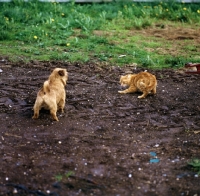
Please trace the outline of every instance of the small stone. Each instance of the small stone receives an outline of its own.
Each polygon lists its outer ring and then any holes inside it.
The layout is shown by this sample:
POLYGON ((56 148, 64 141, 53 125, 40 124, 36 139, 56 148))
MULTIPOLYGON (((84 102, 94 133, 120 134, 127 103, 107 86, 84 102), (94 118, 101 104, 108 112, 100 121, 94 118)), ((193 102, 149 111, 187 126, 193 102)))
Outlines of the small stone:
POLYGON ((18 193, 17 189, 14 189, 13 192, 14 194, 18 193))

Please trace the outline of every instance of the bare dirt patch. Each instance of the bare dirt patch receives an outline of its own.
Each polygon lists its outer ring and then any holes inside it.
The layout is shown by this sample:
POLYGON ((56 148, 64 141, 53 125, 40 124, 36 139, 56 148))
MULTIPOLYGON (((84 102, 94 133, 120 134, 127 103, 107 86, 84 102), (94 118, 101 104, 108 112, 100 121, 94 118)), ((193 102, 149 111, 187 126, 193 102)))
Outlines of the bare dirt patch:
MULTIPOLYGON (((158 41, 163 40, 165 40, 161 46, 155 49, 157 53, 176 56, 174 55, 189 56, 193 56, 193 58, 199 58, 200 48, 200 28, 194 26, 193 28, 181 26, 176 26, 168 24, 164 24, 160 23, 161 24, 156 24, 155 26, 141 30, 131 30, 129 34, 130 36, 135 35, 144 35, 146 40, 147 39, 149 38, 149 42, 152 42, 152 39, 157 39, 158 41), (168 47, 171 46, 173 47, 168 47)), ((149 49, 152 50, 154 49, 149 49)))
POLYGON ((186 163, 193 157, 200 158, 200 80, 200 75, 188 75, 175 72, 171 70, 147 70, 156 75, 158 82, 157 95, 148 97, 142 101, 137 98, 139 93, 122 95, 117 92, 120 88, 119 83, 119 76, 128 72, 138 72, 143 70, 130 67, 101 67, 91 63, 85 65, 56 62, 34 62, 27 64, 12 64, 7 61, 1 61, 0 86, 0 134, 1 150, 0 157, 1 161, 0 172, 0 195, 53 195, 57 196, 76 195, 119 195, 123 196, 134 195, 140 196, 147 195, 200 195, 200 181, 198 175, 186 163), (33 113, 32 109, 36 96, 37 91, 48 77, 51 71, 55 67, 67 68, 69 75, 69 81, 67 87, 66 111, 64 115, 58 113, 59 122, 52 121, 48 111, 42 111, 39 120, 31 120, 33 113), (151 164, 153 160, 157 162, 151 164))

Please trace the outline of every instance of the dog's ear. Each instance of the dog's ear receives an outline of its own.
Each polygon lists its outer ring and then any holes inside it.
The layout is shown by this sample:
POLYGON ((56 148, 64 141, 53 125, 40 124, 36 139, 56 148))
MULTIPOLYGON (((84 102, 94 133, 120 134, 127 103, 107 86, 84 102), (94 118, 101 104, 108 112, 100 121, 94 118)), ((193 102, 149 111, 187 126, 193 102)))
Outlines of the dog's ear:
POLYGON ((60 76, 64 76, 65 75, 65 71, 63 70, 59 70, 58 73, 60 76))

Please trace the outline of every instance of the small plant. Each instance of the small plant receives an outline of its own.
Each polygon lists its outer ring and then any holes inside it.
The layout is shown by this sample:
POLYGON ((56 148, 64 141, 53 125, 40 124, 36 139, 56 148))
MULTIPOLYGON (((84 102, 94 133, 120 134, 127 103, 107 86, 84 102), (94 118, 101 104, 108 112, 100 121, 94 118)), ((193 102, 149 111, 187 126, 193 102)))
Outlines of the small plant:
POLYGON ((196 171, 199 176, 200 172, 200 159, 196 158, 192 159, 189 163, 188 161, 188 165, 193 166, 191 167, 195 170, 193 171, 196 171))
POLYGON ((55 176, 56 181, 62 181, 63 177, 61 174, 59 174, 55 176))
POLYGON ((70 176, 74 175, 74 172, 72 171, 70 171, 66 173, 62 175, 63 174, 59 174, 55 176, 55 178, 57 181, 61 181, 70 177, 70 176))

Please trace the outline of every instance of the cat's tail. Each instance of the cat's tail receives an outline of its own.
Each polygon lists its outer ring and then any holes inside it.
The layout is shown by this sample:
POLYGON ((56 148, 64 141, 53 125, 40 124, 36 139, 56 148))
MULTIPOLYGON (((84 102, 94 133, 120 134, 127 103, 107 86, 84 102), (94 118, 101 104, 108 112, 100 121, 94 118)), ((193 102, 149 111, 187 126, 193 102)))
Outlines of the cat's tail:
POLYGON ((139 84, 140 84, 140 88, 143 89, 147 89, 145 88, 152 89, 153 89, 155 85, 155 79, 153 78, 151 78, 148 85, 142 80, 141 80, 139 84))
POLYGON ((44 93, 49 93, 50 92, 50 88, 49 83, 48 81, 45 81, 43 85, 43 89, 44 93))
POLYGON ((139 84, 140 86, 140 87, 142 90, 146 88, 146 84, 142 81, 141 80, 139 84))

